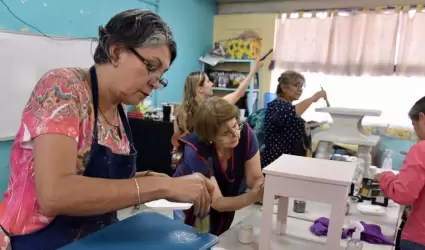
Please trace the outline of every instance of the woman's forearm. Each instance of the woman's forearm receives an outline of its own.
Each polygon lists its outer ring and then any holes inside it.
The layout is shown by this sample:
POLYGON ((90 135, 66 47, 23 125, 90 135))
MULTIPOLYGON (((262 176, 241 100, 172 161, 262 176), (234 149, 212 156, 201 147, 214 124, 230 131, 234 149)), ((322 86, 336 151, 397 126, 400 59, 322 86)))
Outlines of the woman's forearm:
POLYGON ((233 197, 220 197, 215 200, 212 204, 211 206, 216 210, 219 212, 226 212, 235 211, 241 209, 254 203, 255 202, 255 197, 249 192, 247 192, 247 193, 233 197))
MULTIPOLYGON (((49 192, 38 193, 38 199, 43 213, 48 216, 64 215, 77 216, 81 216, 96 215, 114 211, 135 205, 139 203, 137 191, 137 187, 133 179, 117 180, 111 180, 73 175, 75 176, 68 176, 58 179, 49 192)), ((161 177, 147 177, 137 178, 140 194, 140 202, 143 203, 153 200, 163 198, 167 196, 167 182, 165 178, 161 177)))
POLYGON ((312 97, 311 97, 304 100, 296 105, 295 106, 295 110, 297 115, 300 116, 311 106, 313 102, 312 97))
POLYGON ((222 98, 233 104, 235 104, 244 95, 249 86, 251 82, 253 77, 255 76, 256 72, 252 71, 251 71, 246 78, 242 81, 240 83, 237 89, 233 92, 225 96, 222 98))

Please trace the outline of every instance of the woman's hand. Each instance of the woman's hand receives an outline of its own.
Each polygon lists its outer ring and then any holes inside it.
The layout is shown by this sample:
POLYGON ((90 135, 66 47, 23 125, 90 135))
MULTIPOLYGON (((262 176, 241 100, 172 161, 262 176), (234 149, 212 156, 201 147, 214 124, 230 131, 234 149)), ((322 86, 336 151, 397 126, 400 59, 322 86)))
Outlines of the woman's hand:
POLYGON ((312 102, 316 102, 322 98, 326 100, 327 99, 327 95, 325 91, 323 90, 321 90, 317 92, 311 97, 312 102))
POLYGON ((196 215, 205 216, 209 211, 211 202, 211 198, 214 191, 214 185, 211 180, 207 179, 202 174, 196 173, 191 175, 180 177, 170 179, 169 192, 168 190, 169 195, 165 198, 175 201, 180 202, 186 202, 194 204, 194 211, 196 215))
POLYGON ((261 201, 263 200, 264 190, 264 184, 260 185, 260 186, 250 190, 248 192, 252 199, 253 204, 255 202, 261 201))
POLYGON ((169 177, 168 175, 163 173, 159 173, 151 171, 148 170, 148 171, 137 172, 136 175, 136 177, 144 177, 148 176, 163 177, 169 177))
POLYGON ((254 66, 252 70, 253 73, 257 73, 264 65, 264 61, 260 61, 258 58, 255 62, 254 66))
POLYGON ((380 182, 382 177, 381 174, 377 174, 374 176, 374 180, 378 182, 380 182))

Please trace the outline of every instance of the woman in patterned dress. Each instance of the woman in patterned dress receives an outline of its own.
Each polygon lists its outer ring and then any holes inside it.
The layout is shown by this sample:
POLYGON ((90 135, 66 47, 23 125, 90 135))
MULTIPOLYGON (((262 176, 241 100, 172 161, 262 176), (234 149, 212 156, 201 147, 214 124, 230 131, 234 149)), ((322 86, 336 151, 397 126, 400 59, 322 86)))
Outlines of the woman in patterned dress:
POLYGON ((154 90, 167 85, 162 76, 176 57, 176 46, 169 28, 158 15, 150 11, 139 9, 135 9, 122 12, 113 17, 104 28, 99 27, 99 44, 94 55, 95 65, 89 69, 73 68, 60 68, 49 71, 38 81, 23 111, 21 124, 11 151, 10 163, 11 173, 8 187, 0 204, 0 224, 2 228, 0 240, 4 238, 2 248, 9 246, 14 250, 55 250, 117 221, 117 210, 153 200, 163 198, 194 203, 197 213, 206 213, 214 186, 209 180, 200 175, 178 178, 171 178, 155 173, 136 173, 136 155, 127 118, 122 104, 136 105, 154 90))

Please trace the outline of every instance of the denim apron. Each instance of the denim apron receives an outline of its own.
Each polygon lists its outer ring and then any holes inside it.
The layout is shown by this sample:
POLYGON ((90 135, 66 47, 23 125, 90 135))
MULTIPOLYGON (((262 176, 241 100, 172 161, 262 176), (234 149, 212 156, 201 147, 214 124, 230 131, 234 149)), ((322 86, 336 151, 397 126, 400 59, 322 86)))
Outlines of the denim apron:
MULTIPOLYGON (((241 135, 247 135, 245 136, 241 136, 237 147, 233 149, 233 157, 228 162, 228 166, 226 170, 222 169, 215 146, 212 144, 207 144, 203 142, 194 134, 189 134, 180 139, 180 143, 183 145, 190 145, 195 148, 198 155, 197 156, 201 158, 206 162, 208 158, 211 158, 213 162, 213 173, 219 187, 224 197, 234 197, 240 195, 240 189, 245 179, 245 163, 249 149, 248 126, 243 125, 241 135)), ((220 235, 229 229, 234 219, 235 211, 224 212, 220 212, 211 207, 210 210, 210 233, 218 236, 220 235)), ((180 220, 184 220, 185 224, 193 226, 195 223, 196 217, 194 214, 194 207, 183 211, 174 210, 175 219, 180 220)), ((194 169, 192 168, 190 172, 186 169, 184 170, 181 162, 176 170, 174 177, 182 176, 194 172, 198 172, 206 175, 204 169, 200 169, 204 166, 196 166, 201 168, 194 169)))
MULTIPOLYGON (((57 216, 45 227, 35 232, 23 235, 14 235, 6 233, 9 237, 12 250, 55 250, 73 242, 73 241, 88 235, 101 229, 118 221, 117 212, 111 212, 106 214, 91 216, 57 216)), ((128 120, 123 109, 122 105, 118 105, 118 111, 124 127, 124 129, 130 143, 130 155, 126 155, 114 154, 108 147, 98 144, 98 113, 99 103, 98 84, 95 66, 90 67, 91 84, 95 118, 93 133, 93 140, 91 149, 89 156, 86 160, 84 176, 96 178, 115 179, 128 179, 135 176, 136 168, 136 153, 133 144, 133 140, 128 120)))

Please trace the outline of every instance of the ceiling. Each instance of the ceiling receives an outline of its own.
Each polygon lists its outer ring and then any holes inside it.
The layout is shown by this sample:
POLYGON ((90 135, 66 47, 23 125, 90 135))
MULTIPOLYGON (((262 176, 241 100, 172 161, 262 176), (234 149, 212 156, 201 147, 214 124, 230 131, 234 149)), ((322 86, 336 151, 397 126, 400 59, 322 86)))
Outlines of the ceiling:
POLYGON ((217 0, 218 3, 244 3, 261 2, 276 2, 280 0, 217 0))
POLYGON ((319 9, 348 8, 360 8, 393 5, 416 4, 423 2, 423 0, 216 0, 218 4, 218 14, 256 13, 274 13, 292 11, 319 9))
MULTIPOLYGON (((305 2, 305 0, 217 0, 217 3, 222 4, 226 4, 243 3, 264 3, 283 2, 305 2)), ((335 0, 309 0, 310 3, 312 1, 317 2, 328 2, 337 1, 335 0)))

